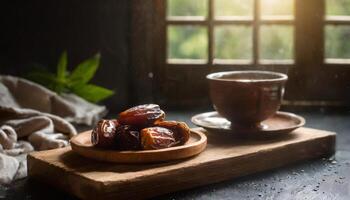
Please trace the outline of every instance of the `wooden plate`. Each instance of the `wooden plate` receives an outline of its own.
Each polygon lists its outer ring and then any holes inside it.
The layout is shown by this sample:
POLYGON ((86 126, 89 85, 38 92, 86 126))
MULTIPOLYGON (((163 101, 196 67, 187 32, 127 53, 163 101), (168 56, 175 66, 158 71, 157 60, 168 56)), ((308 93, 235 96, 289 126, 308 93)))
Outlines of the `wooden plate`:
POLYGON ((192 117, 191 121, 196 125, 204 128, 212 132, 222 132, 235 134, 237 136, 251 138, 261 139, 274 137, 278 137, 289 133, 305 124, 305 119, 298 115, 292 113, 279 111, 271 117, 262 122, 264 128, 253 131, 248 131, 240 129, 236 129, 231 127, 231 123, 225 118, 221 116, 215 111, 213 112, 202 113, 192 117))
POLYGON ((207 142, 207 137, 202 133, 197 131, 191 130, 190 139, 186 144, 179 146, 156 150, 125 151, 109 150, 101 149, 94 147, 91 142, 91 131, 87 131, 79 134, 75 136, 70 140, 71 146, 73 151, 85 157, 97 160, 118 163, 148 163, 161 162, 181 159, 191 157, 200 153, 205 149, 207 142))

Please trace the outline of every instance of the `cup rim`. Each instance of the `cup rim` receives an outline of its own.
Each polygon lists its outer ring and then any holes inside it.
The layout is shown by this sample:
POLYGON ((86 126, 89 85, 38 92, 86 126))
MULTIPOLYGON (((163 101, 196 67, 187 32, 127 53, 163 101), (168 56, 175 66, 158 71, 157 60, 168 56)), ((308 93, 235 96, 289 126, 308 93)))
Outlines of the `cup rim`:
POLYGON ((212 80, 228 82, 275 82, 284 81, 288 79, 288 76, 285 74, 277 72, 267 71, 250 70, 247 70, 243 71, 229 71, 217 72, 209 74, 205 77, 209 80, 212 80), (220 76, 225 75, 229 75, 231 74, 267 74, 277 76, 276 78, 270 78, 262 79, 264 78, 258 79, 254 79, 247 81, 247 80, 227 79, 219 78, 220 76))

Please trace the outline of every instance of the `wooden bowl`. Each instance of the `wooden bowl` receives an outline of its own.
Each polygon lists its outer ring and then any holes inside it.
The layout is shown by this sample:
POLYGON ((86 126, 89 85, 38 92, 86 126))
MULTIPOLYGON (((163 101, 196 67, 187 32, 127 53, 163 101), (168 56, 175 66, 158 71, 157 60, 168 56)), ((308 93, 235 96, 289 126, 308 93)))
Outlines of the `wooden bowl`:
POLYGON ((70 141, 72 150, 78 154, 85 157, 97 160, 118 163, 151 163, 169 161, 175 160, 182 159, 194 156, 200 153, 205 149, 207 142, 207 138, 205 134, 197 131, 191 130, 190 137, 189 141, 186 144, 179 146, 156 150, 125 151, 109 150, 97 148, 92 145, 91 140, 91 131, 87 131, 79 134, 73 137, 70 141))

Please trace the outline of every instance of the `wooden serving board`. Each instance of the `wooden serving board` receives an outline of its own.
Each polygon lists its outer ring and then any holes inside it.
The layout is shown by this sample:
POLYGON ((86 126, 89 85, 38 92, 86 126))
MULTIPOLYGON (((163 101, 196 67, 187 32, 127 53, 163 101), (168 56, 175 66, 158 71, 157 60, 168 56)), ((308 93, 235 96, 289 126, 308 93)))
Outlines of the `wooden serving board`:
POLYGON ((35 152, 28 156, 28 168, 29 176, 52 185, 83 199, 142 199, 180 190, 221 181, 279 167, 299 161, 331 155, 335 150, 335 143, 336 133, 308 128, 299 128, 291 134, 279 139, 254 141, 240 140, 233 138, 228 134, 208 133, 201 129, 195 129, 204 132, 208 135, 208 144, 206 150, 197 156, 186 160, 155 164, 136 164, 130 165, 99 162, 82 157, 74 153, 69 147, 47 151, 35 152))

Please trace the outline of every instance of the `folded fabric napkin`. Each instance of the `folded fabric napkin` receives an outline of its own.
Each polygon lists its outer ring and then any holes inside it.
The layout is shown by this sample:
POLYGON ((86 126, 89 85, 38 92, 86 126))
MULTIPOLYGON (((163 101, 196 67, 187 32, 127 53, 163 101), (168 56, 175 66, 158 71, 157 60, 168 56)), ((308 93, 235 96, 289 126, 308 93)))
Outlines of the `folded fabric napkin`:
POLYGON ((25 177, 27 175, 26 154, 34 150, 44 150, 64 147, 68 145, 69 138, 77 134, 76 130, 70 122, 82 124, 91 125, 105 115, 107 111, 105 107, 92 104, 73 94, 65 94, 59 95, 37 84, 24 79, 11 76, 0 76, 0 184, 8 184, 13 180, 25 177))

